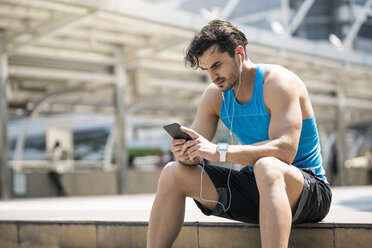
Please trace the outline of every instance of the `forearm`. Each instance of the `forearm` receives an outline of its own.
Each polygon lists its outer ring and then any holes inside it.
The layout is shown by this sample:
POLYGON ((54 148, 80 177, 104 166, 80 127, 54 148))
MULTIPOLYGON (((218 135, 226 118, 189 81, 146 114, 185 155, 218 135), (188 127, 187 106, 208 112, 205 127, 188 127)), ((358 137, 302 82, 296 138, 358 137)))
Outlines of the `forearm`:
POLYGON ((268 140, 249 145, 230 145, 227 154, 226 159, 231 162, 236 163, 243 165, 248 165, 253 166, 257 160, 263 157, 275 157, 281 160, 286 163, 291 164, 294 158, 296 153, 296 149, 293 149, 293 147, 279 140, 268 140))

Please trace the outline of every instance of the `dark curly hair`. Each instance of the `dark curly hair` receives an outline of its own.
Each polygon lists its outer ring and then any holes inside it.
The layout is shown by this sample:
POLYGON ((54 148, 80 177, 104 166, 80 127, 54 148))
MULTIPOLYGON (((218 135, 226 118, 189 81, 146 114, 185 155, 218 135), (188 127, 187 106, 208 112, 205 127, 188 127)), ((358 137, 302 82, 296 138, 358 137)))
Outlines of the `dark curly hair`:
POLYGON ((194 37, 190 43, 186 51, 185 58, 185 64, 189 64, 192 68, 196 69, 199 68, 199 57, 207 50, 213 45, 217 44, 220 52, 225 52, 227 51, 230 56, 234 58, 235 48, 240 45, 246 50, 246 46, 248 42, 245 35, 228 21, 219 19, 211 20, 198 34, 197 32, 194 37))

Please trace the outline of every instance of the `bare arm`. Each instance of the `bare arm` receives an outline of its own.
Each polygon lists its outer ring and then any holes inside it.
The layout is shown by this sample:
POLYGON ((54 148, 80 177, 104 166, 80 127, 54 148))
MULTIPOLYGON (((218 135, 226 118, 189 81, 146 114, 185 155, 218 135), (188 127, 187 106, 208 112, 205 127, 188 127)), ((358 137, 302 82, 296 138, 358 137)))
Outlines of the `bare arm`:
MULTIPOLYGON (((226 160, 244 165, 254 165, 259 158, 271 156, 275 157, 289 164, 291 164, 296 154, 301 130, 302 120, 301 106, 300 106, 298 85, 300 79, 290 72, 282 68, 279 72, 275 72, 268 76, 264 85, 264 97, 267 108, 271 115, 271 119, 269 129, 269 140, 264 141, 249 145, 230 145, 227 154, 226 160)), ((189 142, 184 145, 182 152, 188 153, 191 159, 198 157, 206 158, 211 161, 219 161, 219 155, 215 145, 205 141, 202 136, 193 130, 189 129, 182 129, 195 139, 189 142)))
POLYGON ((264 86, 264 97, 266 105, 271 115, 271 119, 269 129, 269 140, 260 142, 250 145, 239 145, 229 146, 229 150, 227 154, 227 160, 233 162, 241 164, 252 165, 261 157, 273 156, 291 165, 296 154, 302 125, 302 116, 299 98, 299 91, 297 86, 300 79, 288 71, 288 73, 275 73, 268 78, 264 86))
MULTIPOLYGON (((221 94, 215 86, 211 84, 207 88, 204 92, 199 103, 197 112, 196 117, 191 127, 194 131, 200 134, 201 138, 203 138, 210 145, 214 145, 210 141, 214 138, 216 131, 219 119, 218 108, 221 105, 220 100, 221 94)), ((184 145, 192 141, 187 142, 184 140, 173 140, 171 143, 171 149, 177 159, 181 162, 188 165, 194 165, 199 163, 200 161, 197 156, 190 159, 189 153, 184 152, 189 146, 184 145)), ((194 138, 196 136, 191 136, 194 138)))

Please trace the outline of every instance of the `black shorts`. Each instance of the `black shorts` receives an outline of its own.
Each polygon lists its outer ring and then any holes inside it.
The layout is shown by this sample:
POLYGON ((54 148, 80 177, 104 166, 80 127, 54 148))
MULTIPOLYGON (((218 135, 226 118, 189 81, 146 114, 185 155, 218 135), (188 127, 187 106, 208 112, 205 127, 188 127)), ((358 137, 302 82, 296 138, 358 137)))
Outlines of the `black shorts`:
MULTIPOLYGON (((215 210, 211 211, 202 204, 195 200, 197 205, 205 215, 212 215, 248 223, 259 223, 259 194, 254 173, 246 167, 239 171, 232 169, 230 178, 231 202, 230 208, 225 212, 221 204, 216 204, 215 210)), ((331 203, 332 193, 329 185, 322 180, 315 177, 313 173, 309 170, 300 170, 304 177, 304 186, 302 194, 300 198, 296 212, 293 214, 292 223, 296 224, 305 223, 319 222, 328 214, 331 203)), ((208 165, 204 168, 211 179, 215 186, 219 197, 218 201, 224 205, 226 210, 229 205, 230 197, 229 190, 227 186, 227 180, 230 169, 218 166, 208 165)))

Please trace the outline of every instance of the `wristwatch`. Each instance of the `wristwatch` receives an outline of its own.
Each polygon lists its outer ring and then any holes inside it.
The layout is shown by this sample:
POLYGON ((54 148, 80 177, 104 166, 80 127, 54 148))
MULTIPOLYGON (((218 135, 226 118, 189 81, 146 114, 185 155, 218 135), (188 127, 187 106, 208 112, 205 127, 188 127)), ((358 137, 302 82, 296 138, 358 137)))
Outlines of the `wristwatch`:
POLYGON ((220 162, 226 162, 226 156, 228 149, 228 143, 218 143, 217 150, 219 152, 220 156, 220 162))

